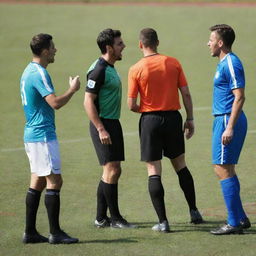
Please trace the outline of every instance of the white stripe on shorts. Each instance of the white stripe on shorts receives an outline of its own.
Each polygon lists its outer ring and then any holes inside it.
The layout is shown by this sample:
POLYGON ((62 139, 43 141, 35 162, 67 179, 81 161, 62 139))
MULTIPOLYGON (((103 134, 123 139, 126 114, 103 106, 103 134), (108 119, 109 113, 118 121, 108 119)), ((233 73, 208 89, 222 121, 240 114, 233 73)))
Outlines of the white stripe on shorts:
MULTIPOLYGON (((225 163, 224 162, 224 151, 225 145, 221 143, 221 164, 225 163)), ((224 125, 226 129, 227 123, 227 116, 225 113, 224 118, 224 125)))

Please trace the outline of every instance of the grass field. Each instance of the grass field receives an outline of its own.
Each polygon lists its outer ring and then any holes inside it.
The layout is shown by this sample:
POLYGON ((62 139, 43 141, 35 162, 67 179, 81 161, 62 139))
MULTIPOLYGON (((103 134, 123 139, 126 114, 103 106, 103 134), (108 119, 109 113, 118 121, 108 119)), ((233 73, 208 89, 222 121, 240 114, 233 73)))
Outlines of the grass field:
MULTIPOLYGON (((81 3, 120 3, 124 2, 129 3, 134 3, 138 2, 143 3, 253 3, 256 1, 252 0, 156 0, 142 0, 138 1, 132 0, 30 0, 30 2, 54 2, 63 3, 67 2, 72 3, 72 2, 76 3, 80 2, 81 3)), ((0 2, 3 1, 26 2, 26 0, 0 0, 0 2)))
MULTIPOLYGON (((1 60, 0 66, 1 88, 0 98, 1 102, 0 117, 1 122, 0 157, 1 168, 0 175, 1 192, 0 197, 0 255, 13 256, 34 255, 115 256, 222 256, 255 255, 256 216, 255 189, 256 174, 255 141, 256 126, 255 109, 255 47, 256 7, 159 6, 113 5, 23 5, 19 4, 11 5, 1 3, 0 8, 0 38, 1 60), (138 31, 144 27, 153 27, 158 31, 160 42, 159 52, 167 54, 178 58, 182 64, 189 82, 194 103, 195 113, 196 135, 186 143, 187 161, 195 180, 198 205, 207 223, 196 226, 189 224, 188 210, 176 177, 167 160, 163 160, 163 178, 167 211, 173 233, 167 234, 159 234, 151 231, 151 227, 157 220, 151 204, 147 190, 147 176, 144 164, 139 161, 139 145, 137 129, 139 116, 128 111, 126 106, 127 74, 129 67, 142 56, 138 48, 138 31), (24 200, 29 180, 29 167, 22 143, 24 120, 19 91, 19 78, 31 57, 29 42, 32 36, 40 31, 52 34, 58 50, 55 63, 48 67, 58 94, 62 94, 68 85, 68 76, 79 74, 82 82, 82 88, 66 107, 56 112, 57 131, 61 147, 64 183, 62 194, 61 222, 64 229, 71 234, 80 238, 81 243, 74 245, 22 245, 21 238, 24 228, 24 200), (249 121, 249 128, 247 137, 237 170, 241 183, 241 195, 247 212, 253 224, 252 228, 243 235, 238 236, 214 237, 209 234, 210 229, 223 223, 226 217, 219 185, 211 167, 211 90, 213 74, 218 60, 210 57, 208 48, 209 26, 218 23, 227 23, 233 26, 236 31, 237 37, 233 50, 240 56, 244 64, 247 82, 245 110, 249 121), (123 164, 123 173, 119 183, 120 201, 120 208, 125 218, 139 226, 137 230, 96 230, 93 225, 95 214, 95 199, 96 189, 101 173, 88 132, 88 121, 82 106, 84 93, 85 73, 88 67, 99 55, 95 40, 99 31, 107 27, 119 28, 122 32, 126 47, 123 53, 123 61, 115 64, 123 80, 123 104, 121 120, 125 136, 126 160, 123 164)), ((42 234, 48 235, 48 223, 42 196, 38 217, 38 228, 42 234)))

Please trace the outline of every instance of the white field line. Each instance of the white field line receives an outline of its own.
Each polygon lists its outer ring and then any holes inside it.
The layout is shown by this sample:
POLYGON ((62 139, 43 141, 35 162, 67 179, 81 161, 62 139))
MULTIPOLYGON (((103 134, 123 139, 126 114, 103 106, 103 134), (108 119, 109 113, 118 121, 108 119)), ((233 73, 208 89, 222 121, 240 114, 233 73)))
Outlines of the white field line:
MULTIPOLYGON (((65 144, 78 143, 86 141, 92 139, 89 137, 84 137, 82 138, 66 140, 59 140, 60 145, 61 144, 65 144)), ((23 151, 24 149, 24 147, 19 147, 15 148, 11 148, 1 149, 1 152, 8 152, 23 151)), ((124 133, 124 137, 129 136, 133 136, 138 135, 138 131, 133 131, 135 132, 128 132, 124 133)))
MULTIPOLYGON (((80 143, 86 141, 91 138, 89 137, 84 137, 82 138, 66 140, 60 140, 59 143, 62 144, 80 143)), ((8 152, 13 152, 20 151, 24 150, 24 147, 17 147, 15 148, 5 148, 1 149, 1 153, 8 152)), ((206 111, 211 110, 211 107, 195 107, 194 110, 197 111, 206 111)), ((138 131, 134 131, 130 132, 125 132, 124 134, 125 138, 127 136, 133 136, 138 135, 138 131)), ((249 130, 248 133, 256 133, 256 130, 249 130)))

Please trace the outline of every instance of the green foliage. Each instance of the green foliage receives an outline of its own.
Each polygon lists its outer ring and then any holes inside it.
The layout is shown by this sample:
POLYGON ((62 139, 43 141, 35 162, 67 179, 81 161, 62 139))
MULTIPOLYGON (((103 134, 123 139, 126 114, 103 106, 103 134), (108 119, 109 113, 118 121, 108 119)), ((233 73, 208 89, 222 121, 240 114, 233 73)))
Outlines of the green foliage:
MULTIPOLYGON (((255 225, 244 236, 212 237, 208 231, 223 222, 226 216, 218 181, 213 173, 211 163, 211 97, 212 79, 218 60, 210 57, 207 47, 210 26, 219 23, 228 23, 234 27, 237 37, 233 50, 243 60, 247 81, 245 110, 249 121, 249 131, 237 170, 241 181, 241 193, 245 208, 253 224, 255 223, 255 154, 255 47, 256 7, 175 6, 125 5, 44 5, 0 4, 0 38, 1 60, 0 66, 1 88, 0 98, 1 102, 0 116, 1 122, 0 156, 1 168, 0 221, 1 255, 11 256, 36 255, 42 256, 47 255, 84 255, 163 256, 248 255, 255 255, 255 225), (150 202, 147 190, 147 177, 145 165, 139 161, 139 143, 137 130, 139 116, 128 111, 126 106, 127 84, 127 74, 129 67, 142 57, 138 46, 138 32, 144 27, 154 27, 158 32, 160 41, 159 52, 179 58, 188 79, 194 102, 196 133, 193 138, 186 143, 187 154, 186 159, 193 175, 196 186, 198 206, 201 210, 207 223, 195 227, 189 223, 188 210, 176 177, 167 159, 163 159, 163 179, 167 212, 173 232, 168 235, 152 233, 151 228, 157 219, 150 202), (29 182, 29 167, 22 140, 24 120, 19 91, 19 78, 31 57, 29 42, 33 35, 41 32, 52 33, 57 50, 56 61, 48 67, 58 95, 63 93, 68 86, 68 76, 80 74, 82 87, 67 106, 56 112, 57 131, 61 147, 64 184, 62 192, 61 221, 63 228, 69 233, 80 238, 81 244, 67 246, 37 245, 24 245, 20 242, 24 226, 25 209, 24 200, 29 182), (86 69, 100 54, 95 41, 99 31, 107 27, 120 28, 126 47, 123 53, 123 61, 115 63, 123 81, 123 104, 121 120, 125 136, 126 160, 123 164, 123 172, 119 185, 120 208, 124 216, 130 221, 138 224, 138 230, 98 230, 94 228, 96 188, 101 175, 101 168, 98 164, 88 132, 88 120, 83 109, 83 101, 86 69)), ((42 234, 48 234, 48 224, 42 196, 38 217, 38 228, 42 234)))

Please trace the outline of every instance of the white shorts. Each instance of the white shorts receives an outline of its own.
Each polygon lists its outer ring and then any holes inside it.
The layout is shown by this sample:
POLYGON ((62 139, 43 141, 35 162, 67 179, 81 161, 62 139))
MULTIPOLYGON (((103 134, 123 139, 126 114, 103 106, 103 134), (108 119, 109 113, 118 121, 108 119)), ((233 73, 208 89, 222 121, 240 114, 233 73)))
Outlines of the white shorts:
POLYGON ((51 174, 52 173, 57 174, 61 174, 61 163, 60 158, 59 145, 57 140, 51 140, 53 141, 45 142, 40 142, 24 143, 25 147, 25 150, 29 159, 30 165, 31 173, 34 173, 38 176, 47 176, 51 174))

